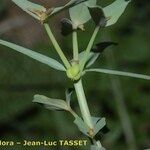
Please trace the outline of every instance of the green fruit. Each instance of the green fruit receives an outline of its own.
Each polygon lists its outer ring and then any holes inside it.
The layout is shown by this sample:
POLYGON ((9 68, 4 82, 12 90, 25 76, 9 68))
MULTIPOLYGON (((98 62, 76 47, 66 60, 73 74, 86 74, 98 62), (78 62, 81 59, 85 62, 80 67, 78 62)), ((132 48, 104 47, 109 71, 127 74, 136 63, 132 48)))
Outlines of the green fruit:
POLYGON ((80 68, 78 64, 76 64, 72 66, 66 71, 66 73, 68 77, 69 78, 73 80, 78 80, 80 77, 79 73, 80 75, 80 68))

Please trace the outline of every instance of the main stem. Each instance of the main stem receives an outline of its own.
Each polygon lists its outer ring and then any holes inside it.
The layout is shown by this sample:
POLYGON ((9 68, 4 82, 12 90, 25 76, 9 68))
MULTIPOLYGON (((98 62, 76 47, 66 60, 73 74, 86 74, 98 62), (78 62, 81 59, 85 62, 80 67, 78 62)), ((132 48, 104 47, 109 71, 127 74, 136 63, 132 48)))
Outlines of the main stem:
POLYGON ((93 129, 93 125, 90 112, 89 109, 85 95, 82 83, 82 82, 81 78, 77 83, 74 84, 75 90, 77 95, 78 101, 80 108, 82 116, 84 121, 88 126, 90 129, 93 129))
MULTIPOLYGON (((78 101, 82 115, 83 118, 85 123, 89 126, 90 129, 93 129, 93 125, 90 112, 89 109, 85 95, 82 83, 82 82, 81 78, 77 83, 74 84, 75 90, 77 95, 78 101)), ((81 65, 81 71, 82 71, 86 62, 86 60, 89 54, 92 47, 97 34, 98 34, 98 32, 100 28, 101 27, 97 26, 94 31, 92 36, 86 49, 84 59, 83 57, 83 61, 81 65)), ((74 58, 77 58, 78 56, 77 52, 78 52, 77 34, 75 30, 73 33, 73 46, 74 54, 74 58)))
MULTIPOLYGON (((81 79, 76 83, 74 84, 75 90, 77 95, 78 101, 82 115, 84 121, 88 126, 90 131, 91 130, 93 133, 94 129, 94 128, 91 115, 89 109, 85 95, 84 89, 83 88, 82 81, 81 79)), ((94 137, 92 137, 93 144, 100 149, 102 148, 102 146, 100 142, 99 140, 99 142, 94 139, 94 137)))
POLYGON ((51 41, 53 45, 61 59, 67 69, 70 68, 70 64, 63 52, 60 47, 53 34, 48 24, 49 23, 44 23, 44 26, 51 41))

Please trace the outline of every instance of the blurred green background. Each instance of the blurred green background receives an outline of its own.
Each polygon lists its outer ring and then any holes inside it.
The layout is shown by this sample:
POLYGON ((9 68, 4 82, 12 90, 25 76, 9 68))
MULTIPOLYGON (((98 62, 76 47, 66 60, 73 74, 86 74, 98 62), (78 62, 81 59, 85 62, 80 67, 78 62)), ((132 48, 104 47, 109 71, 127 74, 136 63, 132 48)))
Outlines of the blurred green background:
MULTIPOLYGON (((56 98, 65 98, 65 89, 71 86, 71 82, 67 80, 64 73, 58 72, 23 55, 1 46, 0 47, 0 140, 13 140, 18 141, 26 139, 31 140, 74 139, 86 139, 78 130, 73 123, 73 117, 65 112, 52 112, 32 103, 33 95, 40 94, 56 98)), ((110 131, 101 139, 107 149, 114 150, 142 150, 150 148, 150 82, 142 80, 123 77, 116 77, 94 73, 89 73, 83 79, 84 85, 91 112, 93 116, 97 116, 106 117, 107 121, 107 125, 110 131)), ((108 68, 139 73, 150 75, 150 22, 149 18, 150 14, 150 0, 133 0, 130 4, 126 11, 116 25, 102 30, 96 40, 96 42, 111 40, 120 44, 116 47, 113 47, 106 50, 101 56, 95 66, 96 67, 108 68)), ((9 0, 0 0, 0 38, 16 43, 35 50, 52 57, 58 59, 58 57, 49 41, 47 36, 41 25, 17 7, 9 0)), ((60 19, 68 13, 64 13, 61 15, 57 16, 51 20, 50 24, 66 55, 71 59, 72 52, 71 41, 71 37, 64 38, 60 33, 60 19)), ((79 33, 80 50, 84 50, 93 30, 93 23, 89 22, 85 27, 86 31, 79 33)), ((56 6, 64 3, 64 1, 46 0, 33 0, 46 6, 56 6)), ((79 112, 78 104, 75 96, 73 94, 72 105, 75 110, 79 112)), ((37 149, 44 150, 49 148, 38 147, 26 148, 17 146, 12 149, 18 150, 23 149, 37 149)), ((56 149, 62 150, 73 149, 89 149, 88 146, 79 148, 57 147, 56 149)), ((112 0, 101 1, 103 7, 113 1, 112 0)), ((8 149, 12 150, 11 147, 0 147, 1 150, 8 149)))

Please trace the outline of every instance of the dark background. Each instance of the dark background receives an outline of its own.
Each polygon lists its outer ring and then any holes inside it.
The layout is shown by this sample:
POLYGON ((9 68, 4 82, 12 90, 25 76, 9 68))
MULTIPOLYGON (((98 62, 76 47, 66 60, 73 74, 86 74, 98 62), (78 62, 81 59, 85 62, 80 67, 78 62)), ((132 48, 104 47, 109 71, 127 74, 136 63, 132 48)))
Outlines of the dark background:
MULTIPOLYGON (((85 137, 81 134, 73 123, 73 117, 65 112, 52 112, 32 103, 33 95, 40 94, 55 98, 65 98, 65 88, 71 85, 64 73, 58 72, 23 55, 15 52, 0 45, 0 140, 9 140, 20 141, 26 139, 30 140, 75 139, 85 139, 85 137)), ((84 77, 84 85, 89 105, 93 116, 97 116, 106 117, 107 121, 107 125, 110 130, 103 138, 102 141, 107 148, 111 150, 132 150, 137 149, 142 150, 150 148, 150 124, 149 120, 150 112, 150 82, 143 80, 124 77, 110 77, 107 75, 92 73, 84 77), (132 125, 132 131, 130 127, 132 125)), ((96 42, 111 40, 120 44, 107 50, 100 58, 95 66, 98 67, 109 68, 145 74, 150 74, 150 22, 149 18, 150 14, 150 0, 133 0, 130 4, 121 18, 114 26, 103 29, 97 38, 96 42)), ((0 38, 25 46, 57 59, 58 57, 53 48, 46 35, 43 27, 36 21, 17 7, 9 0, 0 0, 0 38)), ((70 59, 72 54, 71 47, 70 36, 65 39, 60 33, 60 20, 62 16, 59 15, 51 20, 50 23, 55 34, 66 54, 70 59)), ((84 50, 93 30, 93 24, 91 21, 86 27, 86 32, 79 33, 80 43, 80 50, 84 50)), ((47 0, 41 1, 36 0, 33 2, 38 2, 46 6, 54 6, 65 3, 63 1, 47 0)), ((78 111, 78 103, 74 94, 72 102, 73 108, 78 111)), ((18 146, 13 149, 46 149, 48 148, 36 147, 24 148, 18 146)), ((106 1, 102 0, 102 6, 109 4, 109 0, 106 1)), ((0 149, 12 149, 9 147, 0 147, 0 149)), ((77 149, 89 149, 86 147, 76 148, 77 149)), ((67 147, 61 148, 56 149, 70 149, 67 147)))

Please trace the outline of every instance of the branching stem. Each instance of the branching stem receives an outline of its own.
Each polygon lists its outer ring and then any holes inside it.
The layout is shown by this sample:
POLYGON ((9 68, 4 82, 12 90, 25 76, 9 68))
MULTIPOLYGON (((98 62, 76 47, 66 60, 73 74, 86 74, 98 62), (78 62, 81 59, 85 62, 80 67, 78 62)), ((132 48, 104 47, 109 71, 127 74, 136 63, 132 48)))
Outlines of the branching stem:
POLYGON ((51 41, 59 56, 67 69, 70 68, 70 64, 63 52, 60 47, 53 34, 50 28, 48 23, 44 23, 44 26, 51 41))

